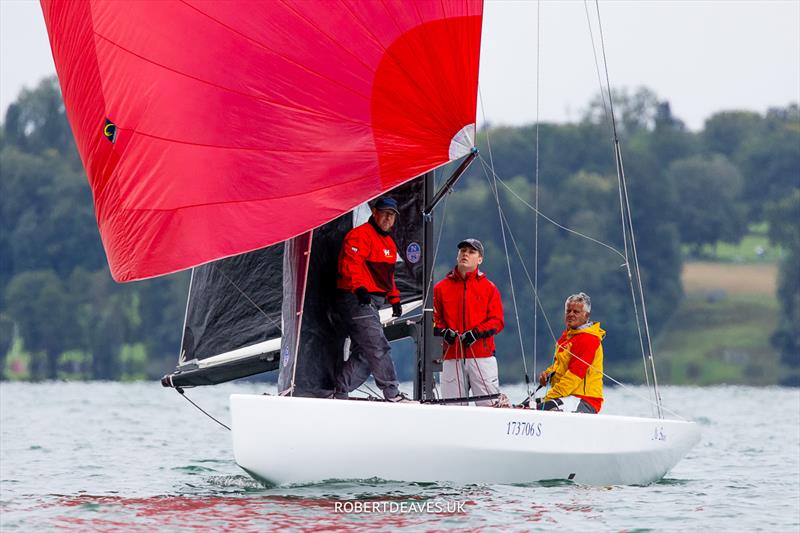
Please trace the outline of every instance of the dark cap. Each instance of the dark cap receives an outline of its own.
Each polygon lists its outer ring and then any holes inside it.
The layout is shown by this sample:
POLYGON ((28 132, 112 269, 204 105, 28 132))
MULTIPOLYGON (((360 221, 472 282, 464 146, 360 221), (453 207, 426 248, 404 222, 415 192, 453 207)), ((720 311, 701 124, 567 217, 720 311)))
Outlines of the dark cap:
POLYGON ((482 244, 479 240, 472 238, 467 238, 458 243, 457 247, 459 250, 464 247, 468 246, 478 251, 482 258, 484 255, 484 248, 482 244))
POLYGON ((391 210, 399 215, 399 211, 397 201, 391 197, 387 196, 383 196, 378 199, 373 206, 374 209, 381 210, 391 210))

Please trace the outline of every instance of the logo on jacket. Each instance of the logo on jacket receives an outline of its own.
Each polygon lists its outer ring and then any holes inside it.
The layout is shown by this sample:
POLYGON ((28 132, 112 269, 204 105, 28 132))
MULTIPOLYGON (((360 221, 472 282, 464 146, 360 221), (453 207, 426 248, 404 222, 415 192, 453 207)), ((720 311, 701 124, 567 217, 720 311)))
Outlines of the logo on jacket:
POLYGON ((421 248, 419 244, 415 242, 411 242, 407 247, 406 252, 406 257, 409 262, 413 264, 418 263, 421 258, 421 248))

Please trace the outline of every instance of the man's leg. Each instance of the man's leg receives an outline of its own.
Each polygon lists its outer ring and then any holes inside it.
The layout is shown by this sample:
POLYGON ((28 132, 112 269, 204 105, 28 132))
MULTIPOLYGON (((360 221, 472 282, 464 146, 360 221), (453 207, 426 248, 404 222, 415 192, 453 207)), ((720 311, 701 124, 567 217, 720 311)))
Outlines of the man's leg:
MULTIPOLYGON (((356 296, 351 294, 344 294, 343 303, 348 309, 348 331, 353 346, 351 356, 359 354, 371 372, 377 385, 382 391, 386 399, 395 398, 399 393, 398 382, 389 344, 384 335, 377 308, 373 305, 365 306, 359 305, 356 296)), ((352 380, 350 385, 355 384, 352 380)))
POLYGON ((370 372, 369 366, 367 362, 362 356, 360 352, 351 352, 348 360, 344 362, 340 372, 336 377, 336 381, 334 397, 338 399, 347 399, 349 394, 365 383, 369 376, 370 372))
MULTIPOLYGON (((467 359, 467 370, 470 384, 473 396, 479 396, 495 394, 499 394, 499 389, 498 368, 496 358, 492 356, 479 358, 467 359)), ((492 406, 497 400, 484 400, 475 402, 477 406, 492 406)))
POLYGON ((369 316, 372 307, 360 306, 356 296, 350 293, 338 291, 335 304, 342 321, 346 336, 350 336, 350 353, 348 359, 342 363, 340 369, 335 378, 335 390, 334 397, 338 399, 347 399, 350 392, 358 388, 368 379, 370 371, 369 364, 361 354, 362 350, 354 334, 358 327, 358 322, 362 321, 364 316, 369 316))
MULTIPOLYGON (((443 370, 441 376, 442 396, 444 399, 453 398, 467 397, 468 385, 463 369, 464 359, 449 359, 443 361, 443 370)), ((456 405, 468 405, 466 402, 453 404, 456 405)))

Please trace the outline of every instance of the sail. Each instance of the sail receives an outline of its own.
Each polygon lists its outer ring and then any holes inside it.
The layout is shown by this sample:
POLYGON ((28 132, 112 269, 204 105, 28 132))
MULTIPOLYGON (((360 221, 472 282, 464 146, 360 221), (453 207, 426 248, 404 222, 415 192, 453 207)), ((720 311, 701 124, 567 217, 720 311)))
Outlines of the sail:
MULTIPOLYGON (((371 211, 364 205, 324 225, 313 232, 313 243, 288 241, 284 252, 284 333, 278 382, 278 392, 302 396, 326 397, 333 394, 336 369, 343 360, 345 341, 345 330, 334 306, 339 253, 345 236, 352 228, 367 221, 371 211), (308 264, 302 253, 310 248, 308 264)), ((395 268, 395 281, 404 303, 422 300, 423 287, 423 265, 422 256, 424 183, 421 177, 388 192, 397 201, 400 213, 392 233, 398 249, 398 259, 395 268)), ((405 328, 396 333, 387 332, 387 337, 394 339, 409 335, 405 328)))
POLYGON ((177 372, 172 375, 171 386, 209 385, 247 376, 277 368, 282 331, 281 298, 283 272, 281 267, 284 245, 279 245, 206 264, 194 269, 191 280, 177 372))
POLYGON ((40 0, 68 116, 93 193, 97 220, 113 278, 122 282, 161 275, 266 247, 305 233, 354 209, 357 205, 464 154, 473 145, 482 14, 481 0, 390 2, 355 1, 205 2, 194 0, 147 2, 116 2, 97 0, 40 0))
MULTIPOLYGON (((164 386, 192 386, 216 384, 280 368, 278 383, 279 390, 299 395, 326 396, 332 393, 336 366, 342 359, 345 338, 332 304, 335 298, 338 257, 344 237, 350 229, 366 221, 370 213, 369 206, 365 204, 313 231, 268 248, 217 261, 195 268, 192 274, 179 360, 176 371, 164 377, 164 386)), ((392 235, 398 246, 398 262, 395 268, 395 279, 403 303, 421 301, 423 288, 422 238, 423 178, 418 178, 388 192, 397 200, 400 214, 392 235)), ((390 340, 409 335, 406 327, 387 331, 390 340)))

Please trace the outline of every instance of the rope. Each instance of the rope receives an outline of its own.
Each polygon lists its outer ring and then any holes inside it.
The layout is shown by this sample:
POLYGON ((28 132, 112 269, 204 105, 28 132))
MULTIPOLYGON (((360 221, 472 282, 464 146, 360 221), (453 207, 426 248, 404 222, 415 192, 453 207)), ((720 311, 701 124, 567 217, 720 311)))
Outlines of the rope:
MULTIPOLYGON (((433 286, 434 273, 436 261, 438 254, 440 243, 445 225, 447 208, 447 204, 449 192, 444 198, 440 205, 442 205, 441 222, 432 260, 432 266, 429 278, 426 282, 425 289, 423 295, 423 302, 428 302, 428 297, 433 286)), ((434 183, 435 181, 435 172, 434 174, 434 183)))
MULTIPOLYGON (((496 174, 493 168, 490 168, 494 178, 501 184, 515 197, 526 206, 547 221, 559 228, 582 238, 586 239, 610 250, 624 260, 626 260, 626 256, 621 252, 612 246, 599 240, 567 227, 559 223, 538 210, 519 195, 498 176, 496 174)), ((486 165, 485 160, 479 156, 483 164, 486 165)))
POLYGON ((628 282, 631 292, 634 313, 642 357, 645 381, 650 391, 650 380, 639 313, 636 298, 628 253, 628 231, 626 225, 623 191, 624 187, 619 170, 617 154, 618 143, 613 108, 613 102, 611 98, 610 87, 603 87, 599 64, 588 6, 587 0, 584 0, 584 6, 587 18, 587 23, 590 35, 593 53, 604 114, 609 128, 609 132, 613 137, 615 163, 617 172, 620 209, 621 223, 624 252, 625 266, 628 278, 628 282), (606 100, 606 92, 609 88, 608 95, 608 104, 606 100), (611 112, 609 112, 609 103, 612 107, 611 112))
MULTIPOLYGON (((634 396, 659 409, 659 412, 663 410, 683 420, 687 420, 684 417, 677 413, 664 407, 659 402, 652 399, 641 396, 625 385, 611 376, 585 361, 579 356, 568 350, 569 354, 593 369, 634 396)), ((558 340, 553 329, 546 312, 540 301, 537 290, 533 292, 536 303, 540 306, 554 344, 558 346, 558 340)), ((511 239, 527 277, 533 287, 533 282, 527 269, 513 233, 509 228, 509 234, 511 239)), ((503 219, 506 220, 506 226, 508 226, 507 220, 502 212, 503 219)))
MULTIPOLYGON (((536 56, 536 98, 535 111, 536 115, 535 122, 535 208, 536 212, 534 218, 534 294, 538 294, 539 248, 539 218, 538 214, 539 208, 540 148, 539 138, 540 128, 539 102, 540 92, 540 24, 541 18, 540 13, 541 1, 537 1, 537 33, 536 56)), ((534 375, 538 366, 538 306, 534 304, 533 361, 534 375)))
MULTIPOLYGON (((531 392, 530 387, 530 379, 527 364, 522 336, 522 329, 519 315, 517 305, 510 259, 508 252, 505 230, 504 218, 499 199, 496 181, 493 185, 491 180, 487 180, 494 195, 499 215, 505 254, 507 261, 508 272, 514 310, 516 320, 525 380, 527 391, 530 397, 531 392)), ((497 175, 494 171, 493 158, 490 139, 490 130, 487 129, 486 134, 490 165, 492 170, 492 174, 496 179, 497 175)), ((484 112, 482 93, 479 90, 482 112, 484 112)), ((486 174, 486 168, 483 164, 485 176, 486 174)), ((479 155, 483 163, 483 158, 479 155)))
MULTIPOLYGON (((633 224, 629 201, 619 140, 617 130, 610 85, 610 80, 604 43, 604 39, 600 14, 599 1, 595 0, 603 61, 606 78, 606 87, 608 91, 609 105, 612 122, 616 163, 621 198, 624 194, 625 204, 624 209, 627 213, 627 221, 634 261, 635 272, 642 309, 642 318, 644 326, 648 352, 653 379, 653 386, 659 418, 663 417, 660 394, 659 392, 648 321, 647 316, 643 288, 641 278, 641 273, 633 228, 633 224)), ((641 330, 637 312, 636 314, 640 337, 641 339, 641 330)), ((633 285, 631 279, 631 287, 633 292, 633 285)), ((628 265, 628 271, 630 276, 630 269, 628 265)), ((634 296, 634 307, 636 305, 634 296)), ((645 361, 645 372, 647 366, 645 361)))
POLYGON ((175 389, 178 393, 195 407, 218 424, 226 429, 230 431, 231 428, 218 420, 203 409, 189 398, 181 387, 175 387, 175 389))

